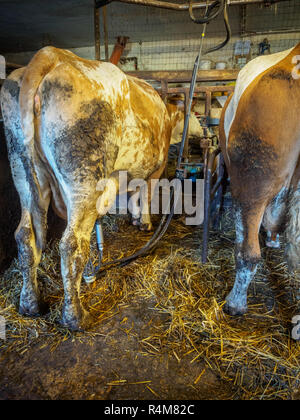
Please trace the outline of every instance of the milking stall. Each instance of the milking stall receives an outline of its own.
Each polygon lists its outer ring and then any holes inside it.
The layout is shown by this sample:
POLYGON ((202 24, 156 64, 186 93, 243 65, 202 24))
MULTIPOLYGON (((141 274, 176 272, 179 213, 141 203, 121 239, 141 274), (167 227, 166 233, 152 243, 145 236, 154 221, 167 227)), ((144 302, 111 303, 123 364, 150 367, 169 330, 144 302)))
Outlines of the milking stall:
POLYGON ((200 416, 202 400, 300 400, 300 0, 82 0, 22 1, 0 1, 0 400, 101 400, 100 414, 128 417, 170 415, 200 416))

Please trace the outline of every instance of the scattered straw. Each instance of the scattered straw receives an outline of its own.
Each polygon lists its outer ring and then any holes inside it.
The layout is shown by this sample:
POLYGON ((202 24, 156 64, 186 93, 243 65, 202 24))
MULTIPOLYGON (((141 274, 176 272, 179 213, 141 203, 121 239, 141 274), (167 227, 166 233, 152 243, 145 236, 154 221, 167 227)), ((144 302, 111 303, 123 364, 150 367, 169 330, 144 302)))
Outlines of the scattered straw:
MULTIPOLYGON (((232 384, 232 398, 249 399, 290 399, 298 389, 300 381, 300 346, 290 339, 291 320, 296 310, 296 293, 298 286, 288 273, 281 250, 263 250, 264 259, 249 293, 249 313, 242 318, 232 318, 224 314, 222 309, 225 297, 233 285, 234 273, 234 234, 229 214, 224 219, 225 232, 211 234, 209 261, 206 265, 200 264, 201 229, 185 226, 182 219, 174 219, 166 235, 155 252, 122 268, 113 268, 102 276, 100 280, 91 285, 82 285, 82 301, 95 317, 95 329, 91 332, 74 334, 60 327, 58 323, 61 315, 63 291, 60 275, 60 261, 57 241, 50 244, 43 256, 38 273, 42 291, 50 304, 50 314, 38 319, 31 319, 20 316, 17 312, 22 277, 16 260, 1 278, 0 299, 0 314, 6 317, 8 325, 8 340, 1 345, 2 351, 16 350, 21 354, 29 350, 31 343, 42 337, 43 341, 42 347, 48 346, 53 352, 61 342, 68 339, 93 341, 93 337, 101 334, 101 323, 135 300, 146 299, 153 311, 163 315, 164 322, 155 327, 155 334, 140 341, 141 353, 157 357, 166 351, 173 355, 179 363, 188 355, 192 364, 202 360, 208 369, 212 369, 222 380, 232 384)), ((124 217, 104 217, 104 228, 106 239, 105 260, 122 256, 139 248, 149 239, 149 234, 137 232, 124 217)), ((201 381, 205 368, 198 377, 190 379, 192 387, 201 381)), ((142 383, 158 399, 158 393, 149 386, 150 380, 142 383)), ((121 385, 127 381, 120 380, 110 382, 111 387, 121 385)), ((126 325, 128 338, 132 334, 130 325, 126 325)), ((96 259, 95 246, 91 255, 96 259)))

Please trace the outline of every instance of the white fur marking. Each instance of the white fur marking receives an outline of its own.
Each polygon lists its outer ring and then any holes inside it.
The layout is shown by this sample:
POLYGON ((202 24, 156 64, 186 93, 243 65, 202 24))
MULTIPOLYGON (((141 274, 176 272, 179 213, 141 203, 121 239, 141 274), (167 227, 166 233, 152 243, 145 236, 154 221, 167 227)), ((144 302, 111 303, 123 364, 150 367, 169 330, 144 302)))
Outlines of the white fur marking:
POLYGON ((243 94, 249 85, 261 74, 271 67, 277 64, 281 61, 285 59, 291 52, 294 48, 274 54, 266 56, 262 56, 258 57, 251 61, 240 71, 233 96, 225 112, 224 127, 226 138, 226 145, 227 145, 229 137, 230 130, 235 117, 239 102, 243 94))

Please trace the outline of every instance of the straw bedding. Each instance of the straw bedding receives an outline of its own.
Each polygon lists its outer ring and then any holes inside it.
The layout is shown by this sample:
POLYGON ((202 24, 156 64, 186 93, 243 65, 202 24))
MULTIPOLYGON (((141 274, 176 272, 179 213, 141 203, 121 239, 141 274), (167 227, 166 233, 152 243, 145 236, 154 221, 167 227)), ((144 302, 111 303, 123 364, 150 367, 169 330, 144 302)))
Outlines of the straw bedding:
MULTIPOLYGON (((16 351, 21 355, 30 350, 31 344, 42 338, 45 346, 54 351, 61 342, 69 339, 93 341, 95 335, 101 332, 101 324, 116 313, 116 309, 120 303, 130 304, 141 299, 149 303, 150 309, 164 315, 162 325, 156 326, 155 333, 140 342, 143 351, 158 357, 163 351, 173 354, 179 362, 188 356, 192 364, 200 360, 233 388, 231 398, 242 399, 299 399, 300 371, 300 345, 291 339, 291 319, 297 312, 296 297, 299 286, 296 279, 289 275, 283 257, 283 251, 263 249, 263 260, 249 292, 249 313, 243 317, 232 318, 222 312, 225 297, 232 287, 234 276, 234 234, 230 211, 223 218, 223 232, 211 232, 209 263, 205 265, 200 264, 201 228, 185 226, 181 217, 173 220, 166 235, 153 253, 122 268, 113 268, 102 275, 100 279, 91 285, 82 284, 82 301, 94 316, 95 322, 92 330, 85 333, 72 333, 59 326, 63 295, 57 239, 49 244, 43 256, 38 272, 42 292, 49 303, 49 314, 37 319, 31 319, 20 316, 16 311, 21 288, 21 276, 16 259, 0 280, 0 315, 5 316, 8 324, 7 342, 0 342, 0 349, 3 355, 11 351, 16 351)), ((136 231, 125 216, 106 216, 103 221, 106 243, 104 261, 132 253, 148 240, 149 234, 136 231)), ((95 241, 93 237, 91 256, 96 260, 95 241)), ((204 371, 194 381, 195 385, 200 381, 204 371)))

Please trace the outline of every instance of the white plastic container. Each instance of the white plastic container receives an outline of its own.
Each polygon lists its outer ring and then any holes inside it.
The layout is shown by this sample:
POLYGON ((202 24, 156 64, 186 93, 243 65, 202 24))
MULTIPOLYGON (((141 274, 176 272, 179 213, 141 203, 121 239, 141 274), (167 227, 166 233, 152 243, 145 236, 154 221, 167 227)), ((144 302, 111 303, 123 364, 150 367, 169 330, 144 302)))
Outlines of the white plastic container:
POLYGON ((224 62, 217 62, 216 65, 216 69, 218 70, 222 70, 226 69, 226 63, 224 62))
POLYGON ((212 64, 211 60, 201 60, 199 66, 200 70, 210 70, 212 68, 212 64))

